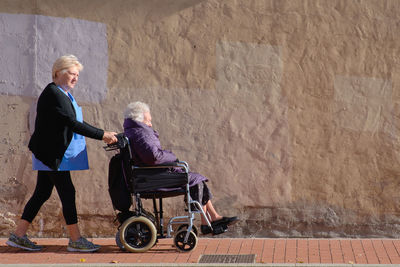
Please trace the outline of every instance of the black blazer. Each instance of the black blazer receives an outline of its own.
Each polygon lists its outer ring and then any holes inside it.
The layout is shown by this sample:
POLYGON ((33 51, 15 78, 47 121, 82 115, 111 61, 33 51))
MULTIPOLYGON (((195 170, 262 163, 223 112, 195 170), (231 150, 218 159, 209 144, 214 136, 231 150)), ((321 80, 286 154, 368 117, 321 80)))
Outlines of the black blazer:
POLYGON ((32 135, 28 146, 37 159, 41 161, 51 169, 57 170, 62 160, 64 154, 72 139, 73 132, 91 138, 102 140, 104 131, 90 125, 85 122, 82 123, 76 120, 76 113, 71 101, 54 83, 50 83, 43 91, 39 97, 37 107, 37 111, 35 123, 35 129, 32 135))

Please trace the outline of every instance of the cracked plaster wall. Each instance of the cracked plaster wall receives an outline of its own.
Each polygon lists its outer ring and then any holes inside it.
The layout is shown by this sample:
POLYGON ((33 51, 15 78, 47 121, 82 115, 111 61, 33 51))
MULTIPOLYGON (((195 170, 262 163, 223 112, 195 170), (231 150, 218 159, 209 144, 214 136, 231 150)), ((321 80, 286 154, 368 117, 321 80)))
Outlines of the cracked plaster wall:
MULTIPOLYGON (((241 220, 227 235, 264 237, 279 236, 302 237, 374 236, 399 237, 399 185, 400 165, 398 131, 400 123, 399 72, 400 51, 398 30, 400 5, 398 1, 308 1, 256 0, 242 1, 190 0, 108 1, 72 0, 68 2, 15 0, 0 2, 0 125, 3 130, 0 147, 0 233, 5 236, 12 230, 34 188, 36 175, 31 169, 31 156, 27 148, 36 97, 45 84, 50 81, 51 63, 61 54, 76 53, 85 65, 75 95, 84 110, 85 120, 105 129, 122 131, 122 110, 130 101, 141 100, 150 104, 155 128, 160 132, 163 145, 191 164, 191 169, 209 177, 215 205, 222 214, 240 216, 241 220)), ((99 141, 87 140, 91 170, 73 173, 82 232, 92 236, 113 236, 115 232, 114 213, 107 192, 107 165, 112 153, 105 153, 99 141)), ((61 236, 66 234, 58 198, 56 192, 42 208, 31 229, 31 234, 39 236, 61 236)), ((182 199, 166 200, 167 217, 182 213, 182 199)))

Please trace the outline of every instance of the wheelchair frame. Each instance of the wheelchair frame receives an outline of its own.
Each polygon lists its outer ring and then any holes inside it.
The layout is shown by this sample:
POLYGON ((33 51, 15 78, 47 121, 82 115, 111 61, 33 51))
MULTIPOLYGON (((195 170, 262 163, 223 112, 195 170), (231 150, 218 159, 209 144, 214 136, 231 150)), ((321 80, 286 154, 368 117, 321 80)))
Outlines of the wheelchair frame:
MULTIPOLYGON (((118 142, 104 147, 105 151, 119 150, 122 157, 123 164, 127 164, 131 171, 128 177, 130 181, 129 188, 132 206, 134 202, 135 204, 133 216, 125 220, 121 225, 116 237, 116 243, 120 248, 133 252, 144 252, 151 248, 156 242, 158 238, 171 238, 174 231, 172 225, 180 225, 174 238, 174 243, 178 250, 185 252, 193 250, 197 245, 197 239, 198 231, 193 222, 195 218, 195 213, 200 213, 204 218, 208 225, 212 230, 212 226, 200 203, 192 199, 190 195, 189 184, 189 167, 188 163, 181 161, 149 166, 135 166, 132 157, 132 153, 129 140, 123 133, 117 135, 118 142), (145 170, 168 169, 171 168, 179 168, 185 172, 187 181, 183 189, 171 191, 159 191, 155 190, 140 192, 135 191, 135 171, 145 170), (167 235, 164 236, 164 225, 162 199, 172 197, 179 196, 185 194, 187 206, 185 210, 189 214, 182 216, 176 216, 169 219, 167 226, 167 235), (141 243, 133 239, 128 240, 127 233, 132 225, 137 228, 144 225, 148 228, 143 232, 148 235, 150 231, 151 237, 145 246, 137 245, 133 246, 130 242, 141 243), (158 226, 158 230, 154 223, 144 211, 142 199, 153 199, 153 208, 155 217, 154 221, 158 226), (124 153, 128 152, 128 162, 124 162, 124 153), (157 210, 156 199, 159 199, 159 210, 157 210), (192 210, 192 205, 196 206, 197 210, 192 210), (149 222, 154 225, 150 227, 149 222)), ((140 235, 137 233, 138 239, 140 235)))

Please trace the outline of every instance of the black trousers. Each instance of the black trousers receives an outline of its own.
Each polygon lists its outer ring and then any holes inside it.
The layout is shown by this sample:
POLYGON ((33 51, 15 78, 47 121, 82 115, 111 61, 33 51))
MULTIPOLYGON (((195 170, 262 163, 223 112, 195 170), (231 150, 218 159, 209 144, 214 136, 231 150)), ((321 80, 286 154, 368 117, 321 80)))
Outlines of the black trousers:
POLYGON ((62 204, 63 215, 67 225, 75 224, 78 222, 77 217, 77 213, 75 199, 75 189, 71 179, 70 172, 68 171, 38 171, 36 188, 32 196, 25 206, 23 213, 21 218, 31 223, 36 216, 39 211, 41 207, 50 197, 53 189, 55 186, 62 204))

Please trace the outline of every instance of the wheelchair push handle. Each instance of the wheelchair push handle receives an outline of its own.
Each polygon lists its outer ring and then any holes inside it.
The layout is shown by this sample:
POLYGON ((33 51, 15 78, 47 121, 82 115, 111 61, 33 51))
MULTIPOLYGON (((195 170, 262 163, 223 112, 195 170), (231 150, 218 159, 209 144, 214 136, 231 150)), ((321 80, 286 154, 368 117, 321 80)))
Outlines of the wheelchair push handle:
POLYGON ((122 133, 116 134, 117 140, 118 141, 112 144, 107 144, 107 145, 103 147, 106 151, 111 151, 123 148, 128 144, 128 140, 126 136, 122 133))

